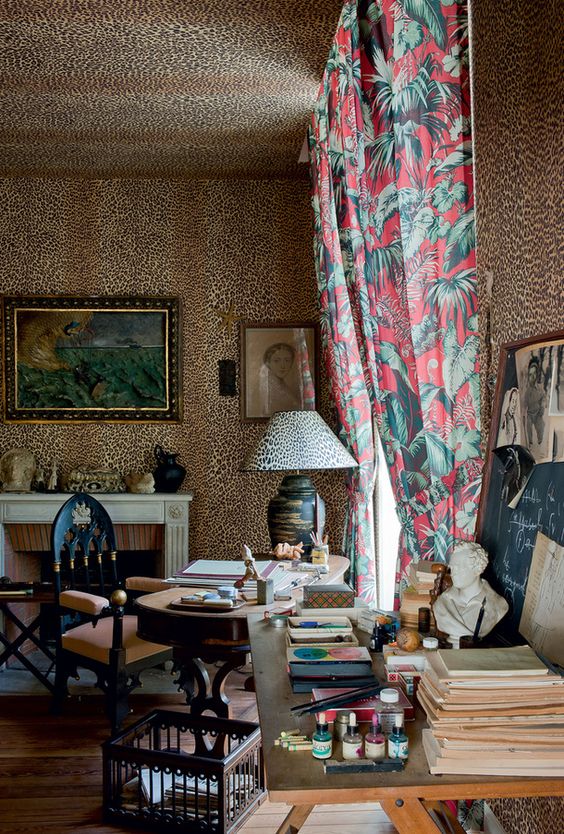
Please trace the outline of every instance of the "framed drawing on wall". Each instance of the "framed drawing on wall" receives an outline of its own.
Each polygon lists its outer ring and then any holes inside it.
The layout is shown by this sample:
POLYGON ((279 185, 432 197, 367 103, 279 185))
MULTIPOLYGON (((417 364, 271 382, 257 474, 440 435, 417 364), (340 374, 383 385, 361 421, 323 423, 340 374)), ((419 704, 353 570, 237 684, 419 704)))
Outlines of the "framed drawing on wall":
POLYGON ((4 421, 9 423, 152 422, 178 422, 181 417, 179 354, 179 299, 167 297, 139 297, 20 296, 3 298, 4 421))
POLYGON ((241 417, 244 422, 266 422, 274 412, 292 410, 315 410, 318 406, 318 381, 319 375, 318 354, 318 326, 316 322, 294 323, 249 323, 241 323, 241 417))

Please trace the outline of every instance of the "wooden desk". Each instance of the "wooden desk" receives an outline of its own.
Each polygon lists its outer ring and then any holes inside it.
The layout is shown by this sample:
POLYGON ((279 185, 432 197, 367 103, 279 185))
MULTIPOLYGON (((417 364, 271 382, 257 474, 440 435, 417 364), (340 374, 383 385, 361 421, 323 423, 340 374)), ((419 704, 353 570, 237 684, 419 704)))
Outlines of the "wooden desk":
MULTIPOLYGON (((250 648, 247 617, 250 611, 262 618, 267 610, 274 608, 282 609, 286 603, 279 601, 267 606, 246 605, 234 611, 218 612, 181 611, 169 608, 169 604, 181 595, 190 592, 184 585, 140 597, 135 603, 138 620, 138 634, 141 638, 173 647, 173 657, 179 671, 178 685, 185 691, 187 702, 193 712, 200 714, 206 710, 211 710, 221 717, 230 717, 229 702, 224 691, 226 678, 233 669, 245 665, 250 648), (205 663, 221 663, 211 683, 205 663)), ((324 584, 341 582, 350 563, 345 557, 331 556, 329 562, 329 572, 321 576, 320 582, 324 584)), ((299 588, 292 593, 296 600, 303 595, 303 590, 299 588)))
MULTIPOLYGON (((273 629, 259 617, 250 614, 248 623, 269 797, 276 802, 284 802, 294 806, 276 834, 287 834, 298 831, 314 806, 320 804, 378 801, 400 834, 436 834, 449 831, 448 826, 440 827, 438 800, 449 799, 554 796, 564 796, 564 779, 544 779, 517 777, 430 775, 421 741, 421 730, 426 724, 423 712, 418 709, 416 721, 406 723, 410 744, 408 764, 403 772, 395 773, 340 775, 325 775, 322 762, 315 761, 309 751, 291 753, 273 744, 282 730, 297 727, 307 732, 314 731, 314 718, 310 714, 297 719, 289 711, 291 706, 308 701, 308 694, 296 695, 292 693, 286 669, 284 629, 273 629)), ((457 823, 451 823, 452 833, 464 831, 457 823)))

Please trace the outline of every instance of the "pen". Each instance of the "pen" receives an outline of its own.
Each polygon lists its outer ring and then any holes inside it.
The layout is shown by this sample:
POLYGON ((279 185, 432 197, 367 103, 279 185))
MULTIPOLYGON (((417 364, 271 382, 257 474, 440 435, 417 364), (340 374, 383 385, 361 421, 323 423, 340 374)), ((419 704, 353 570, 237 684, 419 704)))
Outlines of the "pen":
POLYGON ((479 638, 479 634, 483 619, 487 599, 484 595, 481 605, 477 619, 476 624, 472 638, 475 643, 479 638))

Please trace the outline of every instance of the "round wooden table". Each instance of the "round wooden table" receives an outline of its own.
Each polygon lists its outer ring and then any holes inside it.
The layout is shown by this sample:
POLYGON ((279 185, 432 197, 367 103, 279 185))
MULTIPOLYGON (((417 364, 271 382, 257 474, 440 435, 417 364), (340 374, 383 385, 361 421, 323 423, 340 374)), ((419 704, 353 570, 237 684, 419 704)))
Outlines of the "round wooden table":
MULTIPOLYGON (((184 691, 192 712, 199 715, 208 709, 220 717, 230 717, 229 701, 224 690, 226 680, 231 671, 245 665, 250 648, 247 615, 251 613, 263 615, 271 609, 284 609, 284 601, 277 601, 270 605, 247 604, 235 610, 206 612, 179 610, 170 606, 182 596, 189 594, 191 589, 185 586, 177 587, 145 595, 136 600, 135 605, 138 618, 138 635, 143 639, 172 647, 175 666, 179 672, 178 684, 184 691), (211 683, 206 664, 220 663, 211 683)), ((334 584, 342 581, 350 562, 345 557, 329 556, 329 572, 320 577, 319 584, 334 584)), ((299 599, 303 594, 303 588, 297 588, 292 593, 293 599, 299 599)))

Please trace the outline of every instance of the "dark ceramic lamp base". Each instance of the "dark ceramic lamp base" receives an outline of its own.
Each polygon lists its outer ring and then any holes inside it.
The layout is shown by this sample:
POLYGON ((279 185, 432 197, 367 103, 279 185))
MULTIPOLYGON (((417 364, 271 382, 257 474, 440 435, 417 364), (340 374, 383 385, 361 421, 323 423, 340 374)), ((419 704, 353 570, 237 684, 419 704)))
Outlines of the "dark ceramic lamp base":
POLYGON ((286 542, 293 545, 301 542, 304 547, 304 555, 310 555, 312 546, 311 533, 315 531, 322 535, 325 523, 325 504, 322 498, 317 495, 315 488, 309 477, 305 475, 298 474, 285 476, 275 497, 271 499, 268 509, 268 520, 269 532, 273 549, 279 543, 286 542))

